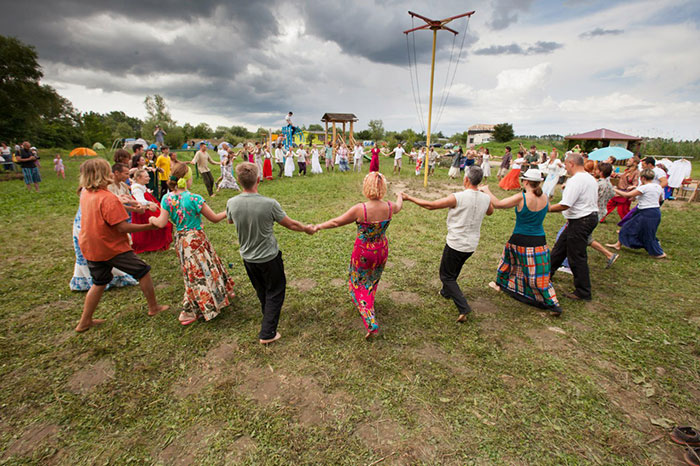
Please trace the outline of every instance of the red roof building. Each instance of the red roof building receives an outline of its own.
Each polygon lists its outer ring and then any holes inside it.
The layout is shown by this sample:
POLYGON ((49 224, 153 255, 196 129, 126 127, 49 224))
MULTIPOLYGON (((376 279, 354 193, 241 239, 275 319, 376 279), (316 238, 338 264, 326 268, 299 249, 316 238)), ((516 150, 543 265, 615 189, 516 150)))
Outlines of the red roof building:
POLYGON ((613 146, 628 148, 636 142, 641 141, 642 138, 621 133, 607 129, 603 128, 583 133, 565 136, 565 139, 572 141, 603 141, 602 147, 613 146))

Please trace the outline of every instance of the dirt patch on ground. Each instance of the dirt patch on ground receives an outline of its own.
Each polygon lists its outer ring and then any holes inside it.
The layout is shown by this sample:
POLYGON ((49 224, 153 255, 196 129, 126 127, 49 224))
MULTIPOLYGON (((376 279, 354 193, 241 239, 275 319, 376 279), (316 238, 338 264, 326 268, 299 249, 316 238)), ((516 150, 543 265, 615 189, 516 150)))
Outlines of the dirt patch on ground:
POLYGON ((168 288, 170 285, 170 283, 166 282, 162 282, 155 286, 156 291, 157 290, 162 290, 168 288))
POLYGON ((94 364, 84 368, 74 373, 68 381, 67 388, 72 392, 78 394, 85 394, 90 392, 96 387, 108 381, 113 378, 115 374, 115 370, 113 362, 108 359, 102 359, 94 364))
POLYGON ((240 388, 241 392, 264 406, 274 403, 278 403, 290 406, 296 411, 298 420, 302 425, 309 426, 318 425, 329 419, 345 417, 347 408, 352 404, 352 397, 348 394, 341 391, 325 393, 313 378, 286 374, 278 371, 272 371, 268 368, 257 368, 249 371, 245 374, 244 381, 240 388))
POLYGON ((176 439, 160 451, 157 455, 159 460, 167 465, 188 466, 194 464, 197 454, 205 449, 210 440, 221 428, 221 426, 198 426, 191 429, 187 429, 184 434, 176 439))
POLYGON ((377 454, 382 457, 393 453, 392 463, 398 459, 395 454, 401 449, 402 445, 403 429, 397 422, 391 419, 378 419, 369 422, 363 423, 357 426, 353 435, 357 436, 363 443, 377 454))
POLYGON ((49 424, 37 424, 32 426, 23 433, 21 437, 14 441, 2 455, 2 460, 15 456, 27 456, 40 447, 51 442, 57 435, 60 429, 57 425, 49 424))
POLYGON ((309 291, 316 287, 316 280, 309 278, 304 278, 300 279, 296 279, 289 282, 290 286, 298 289, 304 292, 309 291))
POLYGON ((220 382, 229 378, 235 373, 233 361, 240 351, 238 344, 234 341, 224 341, 207 352, 206 356, 202 359, 200 368, 195 370, 184 379, 176 383, 173 388, 173 392, 177 398, 181 399, 198 393, 205 388, 215 382, 220 382))
POLYGON ((335 278, 330 281, 330 285, 334 287, 346 287, 348 282, 347 281, 346 279, 336 278, 335 278))
POLYGON ((18 322, 22 324, 29 324, 35 322, 39 322, 43 320, 49 310, 71 310, 76 306, 72 301, 66 300, 58 300, 53 302, 41 305, 25 312, 18 316, 18 322))
POLYGON ((557 327, 537 327, 539 328, 529 329, 525 331, 526 336, 530 338, 537 349, 548 352, 567 350, 570 350, 574 348, 574 344, 572 340, 568 338, 563 330, 557 327))
POLYGON ((393 285, 393 284, 390 280, 382 279, 377 286, 377 292, 385 292, 392 289, 393 285))
POLYGON ((414 305, 417 306, 422 303, 422 298, 417 293, 404 291, 394 291, 390 293, 390 297, 395 303, 400 304, 414 305))
POLYGON ((242 436, 234 441, 231 445, 231 451, 227 454, 225 464, 236 464, 244 460, 247 455, 256 449, 256 443, 250 436, 242 436))
POLYGON ((400 261, 404 267, 408 268, 412 268, 416 266, 417 262, 414 260, 406 258, 401 258, 400 261))

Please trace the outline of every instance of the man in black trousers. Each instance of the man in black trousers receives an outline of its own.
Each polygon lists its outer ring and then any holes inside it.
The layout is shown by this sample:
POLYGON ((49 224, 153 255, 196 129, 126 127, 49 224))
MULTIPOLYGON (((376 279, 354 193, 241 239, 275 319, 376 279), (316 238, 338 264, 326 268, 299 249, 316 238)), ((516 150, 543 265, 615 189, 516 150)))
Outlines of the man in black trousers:
POLYGON ((281 309, 285 298, 286 288, 286 280, 282 258, 273 230, 274 222, 294 231, 303 231, 312 236, 316 231, 312 225, 305 225, 288 217, 276 200, 258 194, 259 177, 257 164, 243 162, 236 165, 236 174, 242 193, 228 200, 226 210, 228 222, 235 224, 238 235, 240 252, 249 278, 261 303, 263 316, 259 340, 261 344, 268 344, 278 340, 281 336, 277 330, 281 309))
POLYGON ((597 204, 598 198, 597 183, 594 177, 585 171, 583 157, 577 153, 569 153, 565 160, 565 166, 569 177, 565 184, 562 200, 558 203, 549 207, 549 212, 562 212, 568 223, 566 227, 552 249, 551 258, 550 279, 567 257, 574 279, 574 293, 564 294, 568 299, 590 301, 592 297, 590 277, 587 259, 587 247, 593 231, 598 223, 597 204))

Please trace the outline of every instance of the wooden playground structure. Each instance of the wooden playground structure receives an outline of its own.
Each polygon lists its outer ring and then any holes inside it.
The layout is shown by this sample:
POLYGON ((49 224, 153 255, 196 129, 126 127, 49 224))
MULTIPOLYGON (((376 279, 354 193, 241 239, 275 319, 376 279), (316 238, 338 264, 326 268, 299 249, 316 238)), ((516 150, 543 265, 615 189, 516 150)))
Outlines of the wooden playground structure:
POLYGON ((332 145, 335 147, 339 138, 344 143, 353 146, 357 143, 354 137, 354 123, 358 121, 358 119, 353 113, 325 113, 320 120, 325 123, 325 141, 328 141, 328 126, 330 122, 332 125, 332 145), (336 123, 342 123, 342 133, 339 134, 337 130, 336 123), (346 142, 346 124, 349 123, 349 134, 346 142))

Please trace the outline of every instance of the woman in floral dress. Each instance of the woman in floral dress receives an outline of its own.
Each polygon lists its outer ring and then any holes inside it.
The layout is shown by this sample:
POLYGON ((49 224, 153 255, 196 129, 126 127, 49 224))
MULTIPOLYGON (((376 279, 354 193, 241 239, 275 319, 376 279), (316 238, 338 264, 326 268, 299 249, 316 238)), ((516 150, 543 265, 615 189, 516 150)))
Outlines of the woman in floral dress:
POLYGON ((164 196, 161 202, 162 211, 159 217, 151 217, 150 222, 159 228, 163 228, 169 220, 175 225, 177 233, 176 238, 176 247, 183 274, 185 289, 183 301, 183 310, 179 316, 180 324, 185 325, 195 322, 199 317, 208 321, 217 316, 223 307, 228 306, 235 295, 233 291, 234 284, 214 250, 201 226, 201 215, 215 224, 225 218, 225 212, 215 214, 201 196, 187 191, 187 180, 188 168, 185 164, 179 163, 173 167, 168 185, 170 192, 164 196))
POLYGON ((400 192, 395 203, 382 200, 387 191, 387 180, 380 172, 370 172, 365 178, 363 184, 363 193, 369 201, 355 205, 342 215, 317 226, 317 229, 327 229, 346 225, 354 221, 357 225, 357 235, 351 257, 349 272, 349 290, 353 301, 358 309, 367 332, 365 338, 368 339, 378 332, 378 325, 375 318, 374 305, 376 290, 388 257, 388 240, 385 234, 393 215, 401 211, 403 202, 400 192))

